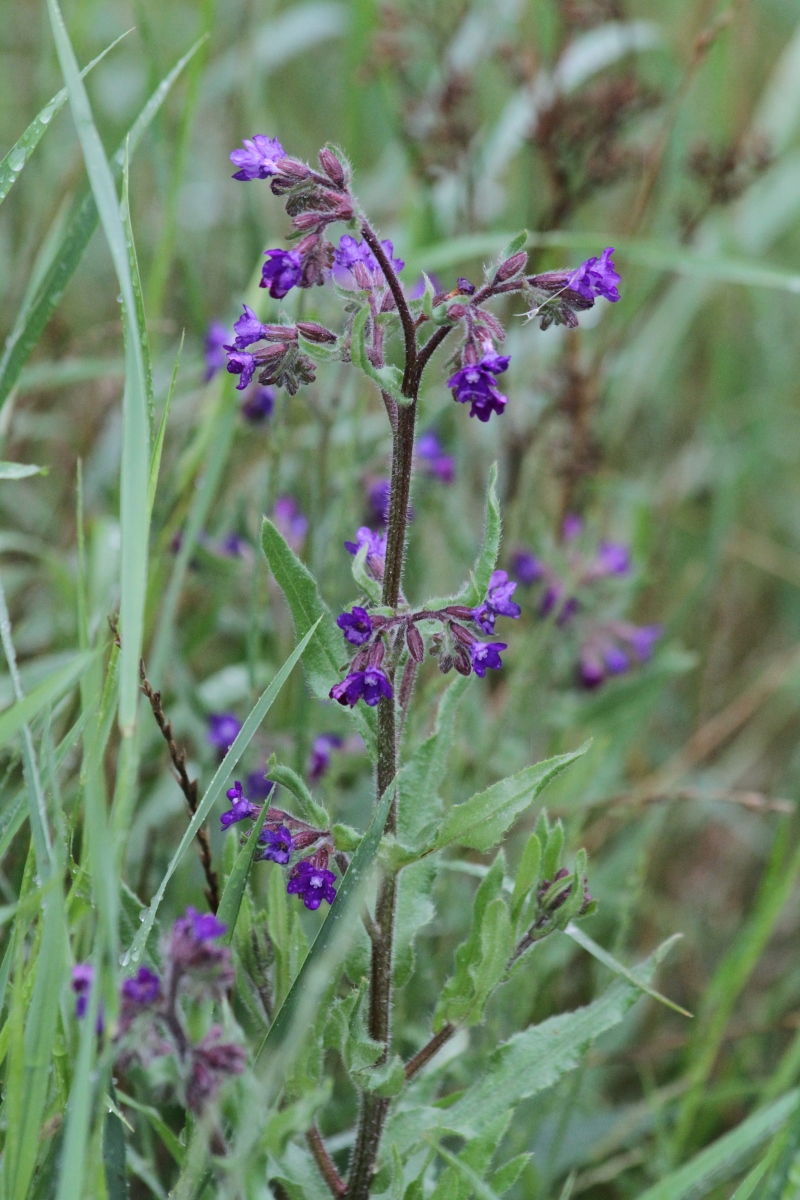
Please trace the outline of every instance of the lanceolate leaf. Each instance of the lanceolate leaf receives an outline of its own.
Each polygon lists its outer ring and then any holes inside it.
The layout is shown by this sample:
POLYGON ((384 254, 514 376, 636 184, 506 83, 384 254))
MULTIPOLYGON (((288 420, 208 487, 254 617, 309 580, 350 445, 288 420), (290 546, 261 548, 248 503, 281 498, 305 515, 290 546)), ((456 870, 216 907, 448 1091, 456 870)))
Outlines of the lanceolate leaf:
POLYGON ((531 804, 551 780, 587 751, 589 742, 578 750, 543 761, 497 783, 463 803, 455 806, 446 814, 437 840, 426 852, 433 852, 453 843, 483 851, 489 850, 501 839, 518 815, 531 804))
POLYGON ((448 686, 440 699, 434 732, 421 744, 401 770, 398 780, 400 795, 398 835, 401 843, 414 847, 433 821, 437 819, 441 811, 441 802, 438 793, 446 775, 449 752, 452 748, 456 717, 459 705, 469 685, 469 679, 459 675, 448 686))
MULTIPOLYGON (((305 673, 312 691, 319 698, 327 700, 331 687, 343 677, 339 669, 347 660, 347 651, 342 637, 334 622, 330 611, 321 598, 317 584, 307 567, 300 561, 272 522, 265 518, 262 527, 262 546, 270 567, 288 603, 298 637, 302 636, 313 626, 317 629, 304 660, 305 673)), ((348 710, 370 752, 374 757, 375 737, 375 719, 373 711, 365 712, 362 704, 348 710)))

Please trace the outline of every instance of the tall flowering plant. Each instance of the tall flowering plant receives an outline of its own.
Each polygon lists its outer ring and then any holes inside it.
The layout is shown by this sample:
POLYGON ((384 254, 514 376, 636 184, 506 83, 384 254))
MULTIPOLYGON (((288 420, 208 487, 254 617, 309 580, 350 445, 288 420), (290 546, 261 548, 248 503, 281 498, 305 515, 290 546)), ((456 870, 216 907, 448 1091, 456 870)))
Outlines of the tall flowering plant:
MULTIPOLYGON (((265 322, 246 304, 224 349, 238 388, 283 388, 292 396, 327 362, 349 363, 372 383, 384 406, 392 437, 391 476, 381 495, 381 531, 364 526, 346 544, 359 594, 337 617, 328 611, 283 522, 264 520, 263 548, 301 634, 315 630, 304 665, 316 697, 338 704, 351 716, 374 761, 376 812, 384 813, 377 890, 343 978, 336 977, 306 1039, 310 1048, 282 1083, 289 1110, 306 1114, 305 1144, 331 1194, 357 1200, 390 1188, 392 1196, 426 1196, 432 1186, 436 1128, 474 1139, 481 1087, 492 1094, 485 1119, 506 1125, 517 1103, 537 1089, 524 1071, 479 1080, 443 1118, 430 1087, 415 1094, 416 1080, 447 1042, 482 1021, 486 1004, 540 941, 593 911, 583 851, 566 867, 563 829, 542 813, 511 881, 502 849, 496 852, 476 893, 471 930, 437 999, 429 1038, 404 1060, 393 1027, 394 991, 412 976, 414 935, 431 918, 434 865, 448 846, 494 852, 515 819, 580 751, 531 766, 446 811, 439 797, 458 705, 468 684, 502 668, 509 623, 520 617, 515 581, 497 567, 501 528, 494 470, 489 482, 484 541, 471 577, 457 593, 418 604, 403 589, 415 464, 449 481, 453 465, 429 430, 417 441, 421 383, 439 350, 448 353, 441 382, 480 424, 502 419, 509 400, 501 390, 511 359, 503 351, 505 332, 491 302, 517 295, 529 320, 572 327, 600 299, 619 300, 612 248, 572 269, 535 275, 526 272, 525 233, 517 237, 479 282, 461 278, 446 292, 425 275, 424 286, 411 289, 401 280, 405 263, 373 227, 353 191, 350 167, 339 150, 325 146, 315 167, 286 153, 278 140, 258 134, 231 155, 239 182, 265 181, 286 206, 292 227, 290 245, 266 249, 260 284, 277 301, 297 289, 327 286, 341 303, 343 318, 336 330, 312 320, 265 322), (347 1163, 334 1161, 316 1124, 315 1111, 324 1105, 324 1047, 337 1050, 360 1101, 347 1163), (454 679, 441 695, 433 732, 422 745, 401 753, 401 740, 419 676, 429 658, 454 679)), ((253 861, 266 861, 273 880, 308 910, 334 914, 346 893, 352 853, 364 845, 352 829, 334 824, 299 775, 270 761, 270 780, 294 796, 290 804, 235 782, 220 825, 238 832, 253 861)), ((277 1197, 308 1195, 296 1162, 275 1152, 270 1159, 270 1186, 277 1197)), ((315 742, 308 775, 316 783, 341 737, 315 742)), ((511 1188, 525 1163, 515 1160, 492 1175, 493 1195, 511 1188)), ((273 960, 263 947, 256 973, 269 995, 267 1018, 281 1025, 266 978, 273 960)), ((501 1134, 470 1172, 484 1178, 501 1134)), ((620 1015, 637 991, 630 985, 617 1007, 620 1015)))

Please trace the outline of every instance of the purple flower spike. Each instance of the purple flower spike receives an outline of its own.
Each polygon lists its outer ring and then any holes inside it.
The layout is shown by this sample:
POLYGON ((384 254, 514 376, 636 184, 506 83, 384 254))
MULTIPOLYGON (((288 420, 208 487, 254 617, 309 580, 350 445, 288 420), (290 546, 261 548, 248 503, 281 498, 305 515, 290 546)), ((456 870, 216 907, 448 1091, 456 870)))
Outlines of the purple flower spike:
POLYGON ((334 749, 339 749, 343 744, 343 740, 338 734, 320 734, 313 742, 306 769, 309 779, 314 782, 320 779, 327 771, 331 762, 331 754, 334 749))
MULTIPOLYGON (((340 239, 339 247, 334 251, 333 278, 340 287, 354 289, 362 287, 357 275, 363 272, 362 278, 367 285, 378 286, 385 283, 382 271, 375 257, 366 242, 360 242, 349 235, 343 235, 340 239), (361 272, 356 269, 360 264, 361 272)), ((404 267, 404 261, 393 257, 393 242, 385 240, 380 243, 395 272, 399 273, 404 267)))
POLYGON ((511 357, 499 355, 492 351, 485 354, 480 362, 465 365, 448 379, 447 384, 453 391, 453 397, 458 403, 471 403, 470 417, 476 417, 482 422, 488 422, 493 412, 501 416, 507 403, 507 398, 499 392, 494 376, 503 373, 507 368, 511 357))
POLYGON ((279 825, 276 829, 263 828, 258 841, 266 848, 257 852, 256 858, 260 860, 268 860, 284 866, 289 862, 294 845, 292 834, 285 826, 279 825))
POLYGON ((301 511, 296 501, 290 496, 281 496, 276 500, 273 512, 273 522, 292 550, 298 552, 302 547, 308 528, 308 519, 301 511))
POLYGON ((231 161, 238 169, 232 178, 244 181, 267 178, 278 173, 277 162, 286 156, 279 140, 256 134, 252 140, 246 139, 243 142, 245 149, 236 149, 229 156, 231 161))
POLYGON ((297 863, 292 872, 287 887, 287 893, 299 895, 307 909, 314 911, 319 908, 323 899, 329 904, 333 903, 337 890, 333 887, 336 877, 333 872, 318 867, 308 858, 297 863))
POLYGON ((243 418, 253 425, 263 424, 271 415, 274 409, 275 393, 273 388, 266 386, 258 386, 251 395, 246 398, 242 404, 241 411, 243 418))
POLYGON ((211 745, 226 753, 235 740, 241 730, 242 726, 237 717, 230 713, 213 713, 208 715, 208 740, 211 745))
POLYGON ((231 803, 231 809, 221 815, 220 820, 222 830, 226 830, 233 824, 246 819, 254 819, 260 811, 244 794, 241 782, 237 780, 232 788, 228 789, 226 794, 231 803))
POLYGON ((160 996, 160 983, 159 976, 153 972, 146 966, 141 966, 134 977, 126 979, 121 985, 121 993, 123 1000, 133 1007, 145 1007, 156 1002, 160 996))
POLYGON ((340 614, 337 619, 337 625, 342 631, 347 641, 356 646, 362 645, 369 640, 373 629, 372 622, 368 613, 363 607, 355 606, 351 611, 340 614))
POLYGON ((88 1008, 89 996, 94 979, 94 969, 90 963, 75 965, 72 970, 71 987, 76 996, 75 1015, 77 1019, 84 1019, 88 1008))
POLYGON ((225 348, 228 353, 227 369, 229 373, 239 375, 240 379, 236 386, 237 390, 243 391, 249 384, 255 371, 256 361, 252 355, 243 350, 239 350, 233 345, 226 345, 225 348))
POLYGON ((249 345, 263 339, 264 333, 264 324, 258 320, 254 311, 245 304, 243 314, 237 320, 234 325, 235 338, 234 343, 237 349, 244 350, 249 345))
POLYGON ((349 673, 343 681, 331 688, 329 696, 344 706, 354 707, 358 700, 363 698, 366 704, 371 707, 376 706, 382 697, 390 701, 393 696, 391 684, 383 671, 375 667, 368 667, 365 671, 349 673))
POLYGON ((570 274, 567 281, 567 287, 581 295, 584 299, 592 302, 600 296, 612 302, 617 302, 620 298, 617 286, 621 279, 610 257, 614 252, 614 247, 607 247, 599 258, 593 257, 582 263, 580 267, 570 274))
POLYGON ((518 578, 519 583, 525 588, 537 582, 543 577, 543 571, 541 563, 529 550, 518 550, 512 556, 511 563, 513 572, 518 578))
POLYGON ((280 299, 286 296, 290 289, 298 284, 302 277, 302 259, 299 251, 286 251, 279 249, 272 249, 265 252, 268 260, 262 267, 262 276, 259 287, 269 288, 269 293, 273 298, 280 299))
POLYGON ((226 367, 225 344, 230 340, 230 334, 227 328, 219 321, 213 321, 206 332, 204 348, 205 360, 205 382, 209 381, 221 370, 226 367))
POLYGON ((502 665, 499 653, 507 648, 507 643, 491 643, 473 642, 469 648, 474 672, 481 678, 485 677, 486 669, 500 669, 502 665))

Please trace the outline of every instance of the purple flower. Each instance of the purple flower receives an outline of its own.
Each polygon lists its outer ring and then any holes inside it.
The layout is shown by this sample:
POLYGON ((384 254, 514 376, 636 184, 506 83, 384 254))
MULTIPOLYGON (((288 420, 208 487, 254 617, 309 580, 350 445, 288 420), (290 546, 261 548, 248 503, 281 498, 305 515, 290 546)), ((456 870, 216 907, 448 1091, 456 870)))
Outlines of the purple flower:
POLYGON ((638 626, 625 622, 615 621, 596 626, 581 647, 578 666, 579 679, 583 686, 592 689, 598 687, 608 675, 622 674, 632 667, 634 659, 642 663, 651 657, 655 643, 664 632, 660 625, 638 626))
POLYGON ((606 247, 600 258, 592 257, 570 274, 567 280, 567 287, 581 295, 584 299, 592 302, 599 297, 603 297, 612 302, 618 301, 620 297, 617 285, 621 280, 610 257, 614 252, 614 247, 606 247))
POLYGON ((428 430, 420 436, 417 445, 417 452, 420 458, 424 461, 431 473, 443 483, 450 484, 454 481, 455 473, 455 459, 444 452, 434 431, 428 430))
POLYGON ((235 335, 234 344, 237 349, 244 350, 249 345, 263 339, 264 333, 264 325, 257 317, 253 310, 245 304, 243 313, 234 324, 234 331, 235 335))
POLYGON ((231 345, 226 345, 225 348, 228 352, 227 369, 229 373, 239 375, 240 379, 236 386, 237 390, 243 391, 249 384, 252 379, 256 366, 256 359, 250 354, 231 345))
POLYGON ((540 580, 543 575, 543 569, 541 563, 530 551, 522 549, 514 552, 511 561, 512 569, 520 584, 525 587, 530 586, 540 580))
MULTIPOLYGON (((351 289, 356 289, 366 286, 376 286, 384 283, 383 273, 375 257, 366 242, 360 242, 349 235, 342 235, 338 248, 334 252, 333 278, 340 287, 351 289), (363 282, 359 282, 358 275, 361 275, 363 282), (359 264, 361 269, 356 269, 359 264)), ((395 272, 400 272, 404 266, 404 261, 393 257, 393 242, 384 239, 381 244, 395 272)))
POLYGON ((263 828, 258 841, 266 848, 257 852, 256 858, 260 860, 268 860, 285 866, 289 861, 294 845, 292 834, 285 826, 280 825, 275 828, 263 828))
POLYGON ((248 795, 254 799, 262 802, 268 799, 275 786, 274 782, 268 779, 263 772, 256 771, 247 775, 246 786, 248 795))
POLYGON ((273 522, 292 550, 298 552, 302 547, 308 528, 308 519, 301 511, 296 501, 291 496, 282 496, 277 499, 273 511, 273 522))
POLYGON ((134 1007, 144 1007, 156 1002, 160 996, 160 983, 159 976, 153 972, 146 966, 141 966, 134 977, 126 979, 121 985, 121 993, 124 1005, 134 1007))
POLYGON ((205 336, 204 352, 205 358, 205 381, 207 382, 226 366, 225 344, 229 341, 230 335, 226 327, 219 321, 213 321, 209 327, 205 336))
POLYGON ((315 782, 324 775, 330 766, 332 750, 340 748, 343 744, 343 740, 339 735, 329 733, 320 735, 314 740, 306 767, 306 771, 310 780, 315 782))
POLYGON ((244 794, 241 782, 237 780, 232 788, 227 790, 226 795, 231 803, 231 809, 221 815, 220 820, 222 830, 226 830, 233 824, 246 819, 254 819, 260 811, 258 807, 250 802, 244 794))
POLYGON ((568 514, 563 518, 561 534, 563 541, 567 542, 575 540, 581 533, 583 529, 583 520, 578 514, 568 514))
MULTIPOLYGON (((423 297, 425 292, 425 278, 421 275, 408 294, 409 299, 419 299, 423 297)), ((429 274, 429 278, 434 289, 436 295, 442 291, 442 287, 438 277, 434 274, 429 274)))
POLYGON ((355 605, 351 612, 346 612, 339 615, 337 619, 337 625, 342 630, 347 641, 354 645, 362 645, 370 639, 373 629, 372 622, 368 613, 364 608, 355 605))
POLYGON ((607 671, 612 674, 617 674, 624 673, 630 667, 630 660, 623 650, 618 645, 609 645, 604 652, 604 660, 607 671))
POLYGON ((369 487, 367 493, 367 498, 373 517, 376 522, 386 525, 388 519, 391 489, 390 480, 383 478, 374 481, 369 487))
POLYGON ((344 680, 331 688, 329 696, 344 706, 349 705, 352 709, 359 700, 363 698, 367 706, 373 707, 377 705, 382 697, 390 701, 393 696, 391 684, 383 671, 376 667, 369 667, 364 671, 350 672, 344 680))
POLYGON ((622 544, 607 542, 600 542, 595 566, 595 570, 601 570, 604 575, 619 575, 626 574, 630 568, 630 553, 628 547, 622 544))
POLYGON ((653 649, 655 644, 663 634, 663 627, 657 624, 641 627, 631 626, 627 640, 639 662, 647 661, 652 655, 653 649))
POLYGON ((334 884, 336 877, 333 872, 318 867, 308 858, 297 863, 292 871, 287 887, 287 894, 296 894, 300 896, 306 908, 313 911, 319 908, 323 899, 332 904, 336 895, 334 884))
POLYGON ((188 906, 185 917, 178 920, 190 923, 192 935, 196 941, 202 942, 220 937, 226 932, 226 926, 218 920, 213 913, 199 913, 193 907, 188 906))
POLYGON ((225 754, 229 750, 242 728, 241 723, 236 716, 230 713, 213 713, 208 715, 208 740, 210 744, 225 754))
POLYGON ((373 577, 380 580, 383 576, 387 541, 387 537, 366 527, 360 527, 357 532, 355 542, 345 541, 344 546, 353 557, 358 553, 362 546, 367 545, 366 565, 373 577))
POLYGON ((457 284, 459 292, 464 295, 472 295, 476 292, 476 286, 464 277, 458 277, 457 284))
POLYGON ((492 572, 489 583, 486 601, 478 608, 473 611, 473 619, 484 632, 490 634, 494 632, 495 620, 497 616, 505 616, 516 620, 521 614, 520 606, 510 599, 518 584, 509 580, 507 572, 500 570, 492 572))
POLYGON ((507 369, 511 357, 499 355, 492 351, 485 354, 479 363, 465 364, 446 383, 453 391, 454 398, 458 403, 471 403, 470 417, 476 417, 482 422, 488 422, 493 412, 502 415, 508 399, 499 392, 494 376, 501 374, 507 369))
POLYGON ((88 1008, 89 996, 94 979, 94 969, 90 963, 78 964, 72 968, 71 987, 76 996, 75 1015, 77 1019, 84 1019, 88 1008))
POLYGON ((299 251, 286 251, 279 249, 272 249, 265 252, 268 260, 262 267, 262 276, 259 287, 269 288, 269 292, 272 297, 278 299, 285 297, 289 290, 300 282, 302 275, 302 259, 299 251))
POLYGON ((277 162, 286 156, 278 139, 271 139, 263 135, 255 135, 252 140, 243 139, 244 149, 236 149, 229 156, 231 161, 238 169, 232 178, 245 181, 267 178, 278 173, 277 162))
POLYGON ((217 1026, 213 1026, 199 1044, 190 1048, 192 1068, 186 1091, 187 1106, 195 1113, 201 1113, 207 1102, 215 1096, 225 1079, 243 1073, 248 1058, 245 1049, 236 1043, 225 1043, 220 1041, 222 1030, 217 1026))
POLYGON ((246 398, 241 407, 241 414, 250 424, 260 424, 266 421, 273 412, 275 399, 274 389, 266 386, 257 386, 251 395, 246 398))
POLYGON ((235 533, 229 533, 221 540, 216 548, 216 553, 223 557, 235 558, 238 557, 246 557, 246 553, 249 548, 245 540, 235 533))
POLYGON ((469 646, 472 662, 472 668, 477 676, 484 677, 487 669, 500 669, 502 665, 499 653, 507 648, 507 643, 484 643, 476 641, 469 646))

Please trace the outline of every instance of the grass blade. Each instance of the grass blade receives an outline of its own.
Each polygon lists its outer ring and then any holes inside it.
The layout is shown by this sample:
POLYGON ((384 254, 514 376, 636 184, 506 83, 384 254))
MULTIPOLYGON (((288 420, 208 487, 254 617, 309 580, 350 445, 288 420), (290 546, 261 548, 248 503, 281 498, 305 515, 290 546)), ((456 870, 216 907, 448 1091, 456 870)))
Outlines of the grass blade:
POLYGON ((245 845, 240 850, 224 888, 217 913, 217 919, 227 927, 220 940, 228 946, 232 941, 251 864, 258 845, 259 838, 270 804, 265 803, 258 817, 254 823, 245 845))
MULTIPOLYGON (((0 161, 0 204, 5 199, 53 119, 63 107, 68 98, 68 89, 62 88, 37 115, 23 134, 0 161)), ((113 50, 132 31, 128 30, 116 39, 88 64, 80 73, 82 79, 113 50)))
POLYGON ((151 518, 159 475, 164 439, 181 360, 184 342, 185 333, 182 333, 164 409, 152 452, 148 486, 148 523, 151 518))
MULTIPOLYGON (((618 961, 613 956, 600 946, 575 924, 571 921, 563 932, 595 958, 615 973, 641 989, 646 994, 672 1010, 688 1018, 692 1018, 693 1014, 657 991, 618 961)), ((678 939, 683 935, 677 934, 670 940, 670 944, 678 939)))
MULTIPOLYGON (((36 688, 0 715, 0 747, 4 746, 44 709, 58 700, 74 686, 95 655, 91 653, 78 654, 70 663, 55 672, 36 688)), ((2 612, 4 605, 0 600, 0 627, 3 621, 2 612)))
POLYGON ((142 954, 169 881, 215 801, 221 793, 232 772, 273 703, 287 678, 305 650, 315 630, 315 625, 301 641, 254 706, 244 723, 240 732, 221 763, 190 822, 149 907, 142 915, 142 924, 130 949, 125 955, 123 966, 138 962, 142 954))

